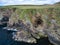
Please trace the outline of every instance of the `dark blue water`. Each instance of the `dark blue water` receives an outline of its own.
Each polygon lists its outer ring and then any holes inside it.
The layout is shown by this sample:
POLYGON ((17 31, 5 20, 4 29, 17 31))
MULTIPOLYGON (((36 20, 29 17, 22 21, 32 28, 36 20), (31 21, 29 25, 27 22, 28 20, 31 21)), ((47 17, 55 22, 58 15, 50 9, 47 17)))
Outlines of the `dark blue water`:
POLYGON ((37 43, 31 43, 33 44, 29 43, 23 42, 14 41, 12 38, 12 32, 8 31, 2 28, 6 26, 6 24, 4 25, 0 25, 0 45, 47 45, 51 44, 52 45, 49 41, 47 37, 44 37, 38 40, 39 39, 35 39, 37 40, 37 43))

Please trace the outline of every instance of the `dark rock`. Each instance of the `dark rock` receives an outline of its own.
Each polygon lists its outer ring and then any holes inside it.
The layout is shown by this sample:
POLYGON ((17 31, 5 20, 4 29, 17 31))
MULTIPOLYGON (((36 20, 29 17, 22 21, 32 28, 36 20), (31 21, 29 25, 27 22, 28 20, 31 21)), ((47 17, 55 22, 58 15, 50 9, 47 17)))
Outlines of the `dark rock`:
POLYGON ((1 20, 1 22, 8 22, 9 21, 9 17, 4 16, 1 20))

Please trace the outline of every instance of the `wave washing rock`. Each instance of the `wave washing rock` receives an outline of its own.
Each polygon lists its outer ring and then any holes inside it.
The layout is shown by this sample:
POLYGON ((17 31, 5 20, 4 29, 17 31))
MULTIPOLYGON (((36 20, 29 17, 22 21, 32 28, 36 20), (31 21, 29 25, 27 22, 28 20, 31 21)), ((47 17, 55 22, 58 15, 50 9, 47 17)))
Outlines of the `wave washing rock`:
MULTIPOLYGON (((9 32, 10 31, 14 32, 11 34, 13 35, 12 39, 14 39, 16 41, 22 41, 30 43, 36 43, 36 39, 34 37, 33 38, 29 32, 23 30, 17 31, 13 29, 12 31, 11 28, 9 29, 11 30, 8 29, 9 32)), ((34 34, 32 34, 36 36, 35 37, 37 36, 34 34)), ((4 29, 5 29, 5 28, 4 27, 4 29)))
POLYGON ((36 43, 36 39, 39 39, 40 38, 39 31, 38 32, 35 28, 34 30, 32 29, 22 22, 14 24, 12 27, 7 26, 6 28, 3 28, 9 30, 7 31, 12 31, 13 33, 12 32, 13 36, 12 38, 16 41, 22 41, 30 43, 36 43))

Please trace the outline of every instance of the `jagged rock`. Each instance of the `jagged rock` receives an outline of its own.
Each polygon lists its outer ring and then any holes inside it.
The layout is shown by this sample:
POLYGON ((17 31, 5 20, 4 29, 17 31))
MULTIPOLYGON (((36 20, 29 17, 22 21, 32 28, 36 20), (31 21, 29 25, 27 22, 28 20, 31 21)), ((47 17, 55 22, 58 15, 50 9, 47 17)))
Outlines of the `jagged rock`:
POLYGON ((36 41, 30 34, 25 31, 19 31, 21 32, 17 32, 15 36, 16 37, 12 36, 15 37, 13 39, 17 41, 24 41, 30 43, 36 42, 36 41))
POLYGON ((4 16, 0 21, 0 28, 1 26, 6 27, 9 20, 10 19, 6 16, 4 16))
POLYGON ((49 30, 45 30, 45 32, 47 35, 49 39, 49 41, 55 45, 60 45, 60 32, 59 34, 60 30, 59 29, 55 30, 51 29, 49 30))
POLYGON ((37 28, 39 25, 42 26, 43 26, 43 21, 41 17, 40 13, 36 12, 38 13, 34 16, 32 16, 32 20, 33 26, 37 28))
POLYGON ((16 23, 13 25, 11 26, 13 27, 8 26, 5 28, 3 29, 7 29, 9 31, 13 31, 13 39, 16 41, 23 41, 33 43, 34 42, 35 43, 37 38, 38 40, 40 38, 39 31, 38 31, 35 29, 28 27, 28 25, 24 24, 22 20, 18 20, 18 23, 16 23), (17 31, 15 31, 16 28, 17 31), (36 39, 35 40, 35 38, 36 38, 36 39))

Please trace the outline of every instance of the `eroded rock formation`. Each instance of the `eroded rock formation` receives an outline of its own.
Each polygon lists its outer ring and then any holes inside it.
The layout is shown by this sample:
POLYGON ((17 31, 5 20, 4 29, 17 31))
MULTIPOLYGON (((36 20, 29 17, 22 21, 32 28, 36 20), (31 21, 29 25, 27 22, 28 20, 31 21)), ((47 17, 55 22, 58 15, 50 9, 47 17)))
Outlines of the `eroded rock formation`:
MULTIPOLYGON (((60 40, 60 37, 59 36, 60 36, 60 33, 59 33, 60 32, 58 29, 55 28, 57 26, 54 27, 56 30, 53 31, 51 31, 49 29, 46 29, 44 28, 44 21, 43 22, 42 15, 38 11, 36 15, 32 16, 32 23, 30 22, 29 23, 26 23, 27 22, 20 19, 19 18, 20 15, 19 15, 15 12, 16 11, 16 8, 14 8, 11 10, 11 9, 3 10, 3 9, 1 9, 3 13, 0 14, 2 15, 2 19, 0 20, 0 26, 2 24, 2 25, 5 25, 6 24, 7 26, 3 26, 6 27, 6 28, 3 29, 7 29, 8 31, 12 31, 12 34, 13 35, 12 38, 13 40, 15 40, 15 41, 25 41, 25 42, 29 42, 29 43, 31 42, 32 43, 34 42, 35 43, 36 42, 36 39, 39 39, 41 35, 43 34, 43 30, 46 30, 45 32, 47 36, 49 37, 50 40, 51 40, 51 38, 53 39, 53 37, 56 38, 56 40, 55 39, 54 40, 52 40, 53 42, 57 40, 59 41, 60 40), (32 29, 30 25, 32 25, 32 29), (50 32, 52 32, 50 36, 50 32), (49 30, 48 32, 47 30, 49 30), (53 36, 53 35, 55 35, 53 36), (52 37, 50 38, 50 37, 52 37), (6 11, 6 12, 5 12, 6 11), (41 32, 42 32, 42 33, 41 32), (53 33, 54 33, 54 34, 53 33), (59 40, 58 39, 59 39, 59 40)), ((53 30, 51 29, 51 30, 53 30)), ((53 22, 54 23, 54 22, 53 22)), ((49 27, 50 28, 50 27, 49 27)), ((60 44, 60 43, 59 44, 60 44)))

